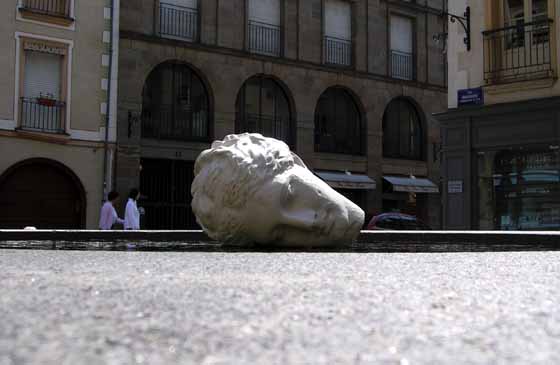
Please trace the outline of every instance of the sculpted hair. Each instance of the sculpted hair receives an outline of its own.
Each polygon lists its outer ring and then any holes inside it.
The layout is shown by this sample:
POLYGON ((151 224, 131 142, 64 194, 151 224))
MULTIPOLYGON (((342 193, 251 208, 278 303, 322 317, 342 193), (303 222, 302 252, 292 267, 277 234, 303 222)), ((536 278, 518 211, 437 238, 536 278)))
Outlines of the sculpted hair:
POLYGON ((250 196, 266 181, 294 166, 294 158, 287 145, 283 142, 254 133, 243 134, 226 136, 223 141, 215 141, 210 149, 203 151, 196 161, 194 169, 195 176, 191 189, 193 200, 192 207, 198 222, 209 234, 212 238, 226 242, 237 242, 242 233, 245 222, 240 219, 242 215, 234 213, 243 209, 250 196))

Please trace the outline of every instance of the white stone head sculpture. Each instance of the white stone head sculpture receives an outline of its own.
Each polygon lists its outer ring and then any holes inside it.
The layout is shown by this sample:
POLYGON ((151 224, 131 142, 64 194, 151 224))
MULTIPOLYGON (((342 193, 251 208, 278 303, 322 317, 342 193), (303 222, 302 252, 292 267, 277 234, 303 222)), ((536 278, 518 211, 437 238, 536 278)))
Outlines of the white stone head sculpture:
POLYGON ((356 205, 334 190, 311 172, 297 155, 293 154, 284 142, 257 134, 227 135, 223 141, 215 141, 210 149, 204 151, 195 162, 195 176, 192 186, 192 207, 198 222, 211 238, 230 244, 270 244, 289 247, 318 247, 349 243, 358 236, 364 221, 364 212, 356 205))

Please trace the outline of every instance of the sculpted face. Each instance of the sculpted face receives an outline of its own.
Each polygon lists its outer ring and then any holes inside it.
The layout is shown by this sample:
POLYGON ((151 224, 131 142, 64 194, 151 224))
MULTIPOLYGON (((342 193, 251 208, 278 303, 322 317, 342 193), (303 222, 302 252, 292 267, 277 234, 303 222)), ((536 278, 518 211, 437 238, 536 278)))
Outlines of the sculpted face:
POLYGON ((226 242, 273 244, 294 247, 315 247, 349 243, 357 237, 364 221, 364 212, 356 205, 334 190, 310 171, 296 155, 292 154, 283 142, 253 134, 243 134, 235 137, 239 138, 246 152, 224 161, 223 154, 217 153, 218 158, 213 161, 204 153, 198 158, 206 161, 197 161, 195 182, 193 182, 193 210, 200 224, 211 237, 226 242), (251 149, 246 143, 252 139, 254 144, 265 143, 272 152, 261 159, 255 156, 262 146, 251 149), (260 174, 258 169, 270 170, 271 158, 277 158, 281 162, 280 167, 271 173, 260 174), (234 172, 228 171, 228 167, 245 169, 250 172, 248 176, 234 172), (220 189, 218 181, 224 181, 222 194, 215 189, 220 189), (239 184, 239 190, 231 187, 239 184), (259 161, 264 161, 263 165, 259 166, 259 161), (215 187, 209 186, 214 182, 215 187), (233 181, 228 179, 233 176, 233 181))
POLYGON ((326 245, 336 243, 348 243, 358 235, 364 220, 364 213, 359 207, 335 191, 305 168, 297 165, 295 167, 269 181, 257 190, 253 198, 247 203, 246 208, 242 213, 244 219, 251 223, 247 228, 246 232, 258 242, 281 242, 290 246, 308 245, 313 246, 326 245))

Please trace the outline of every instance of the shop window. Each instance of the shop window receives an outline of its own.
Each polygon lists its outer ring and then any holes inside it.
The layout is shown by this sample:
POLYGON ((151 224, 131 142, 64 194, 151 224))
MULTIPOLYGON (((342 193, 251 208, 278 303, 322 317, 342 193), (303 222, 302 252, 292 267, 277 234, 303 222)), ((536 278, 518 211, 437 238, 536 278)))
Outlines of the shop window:
POLYGON ((547 147, 540 148, 493 151, 485 151, 478 153, 478 229, 515 230, 560 230, 560 151, 552 150, 547 147))
POLYGON ((315 151, 320 152, 356 155, 361 155, 364 153, 363 142, 364 131, 362 119, 357 105, 353 98, 348 91, 338 87, 333 87, 328 89, 321 95, 317 104, 315 115, 315 151))
POLYGON ((246 81, 239 92, 236 105, 236 133, 251 132, 259 133, 267 137, 272 137, 283 141, 293 147, 294 143, 293 135, 295 130, 292 124, 292 113, 290 109, 288 98, 281 86, 274 79, 263 76, 255 76, 246 81))
POLYGON ((68 47, 64 45, 29 39, 24 39, 21 54, 22 61, 20 66, 21 80, 19 107, 19 128, 25 130, 53 133, 65 133, 66 100, 66 68, 68 47))
POLYGON ((19 5, 19 12, 22 18, 37 21, 63 26, 69 26, 74 22, 73 13, 73 0, 20 0, 19 5))
POLYGON ((383 157, 415 160, 423 160, 424 136, 419 115, 415 107, 407 100, 402 98, 398 98, 390 102, 385 111, 383 118, 383 157))

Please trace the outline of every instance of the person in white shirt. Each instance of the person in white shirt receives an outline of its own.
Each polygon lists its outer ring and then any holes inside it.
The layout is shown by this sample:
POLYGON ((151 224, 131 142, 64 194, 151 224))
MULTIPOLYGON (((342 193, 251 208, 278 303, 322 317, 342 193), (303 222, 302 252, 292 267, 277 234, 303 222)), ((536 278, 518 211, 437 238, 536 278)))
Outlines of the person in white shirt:
POLYGON ((108 195, 108 199, 103 205, 101 210, 99 226, 99 230, 111 230, 115 224, 124 224, 124 220, 118 217, 117 213, 114 207, 115 204, 118 199, 119 195, 116 191, 111 191, 108 195))
POLYGON ((125 211, 124 226, 125 230, 140 230, 140 213, 137 206, 137 201, 141 195, 137 189, 132 189, 130 192, 128 201, 126 205, 125 211))

